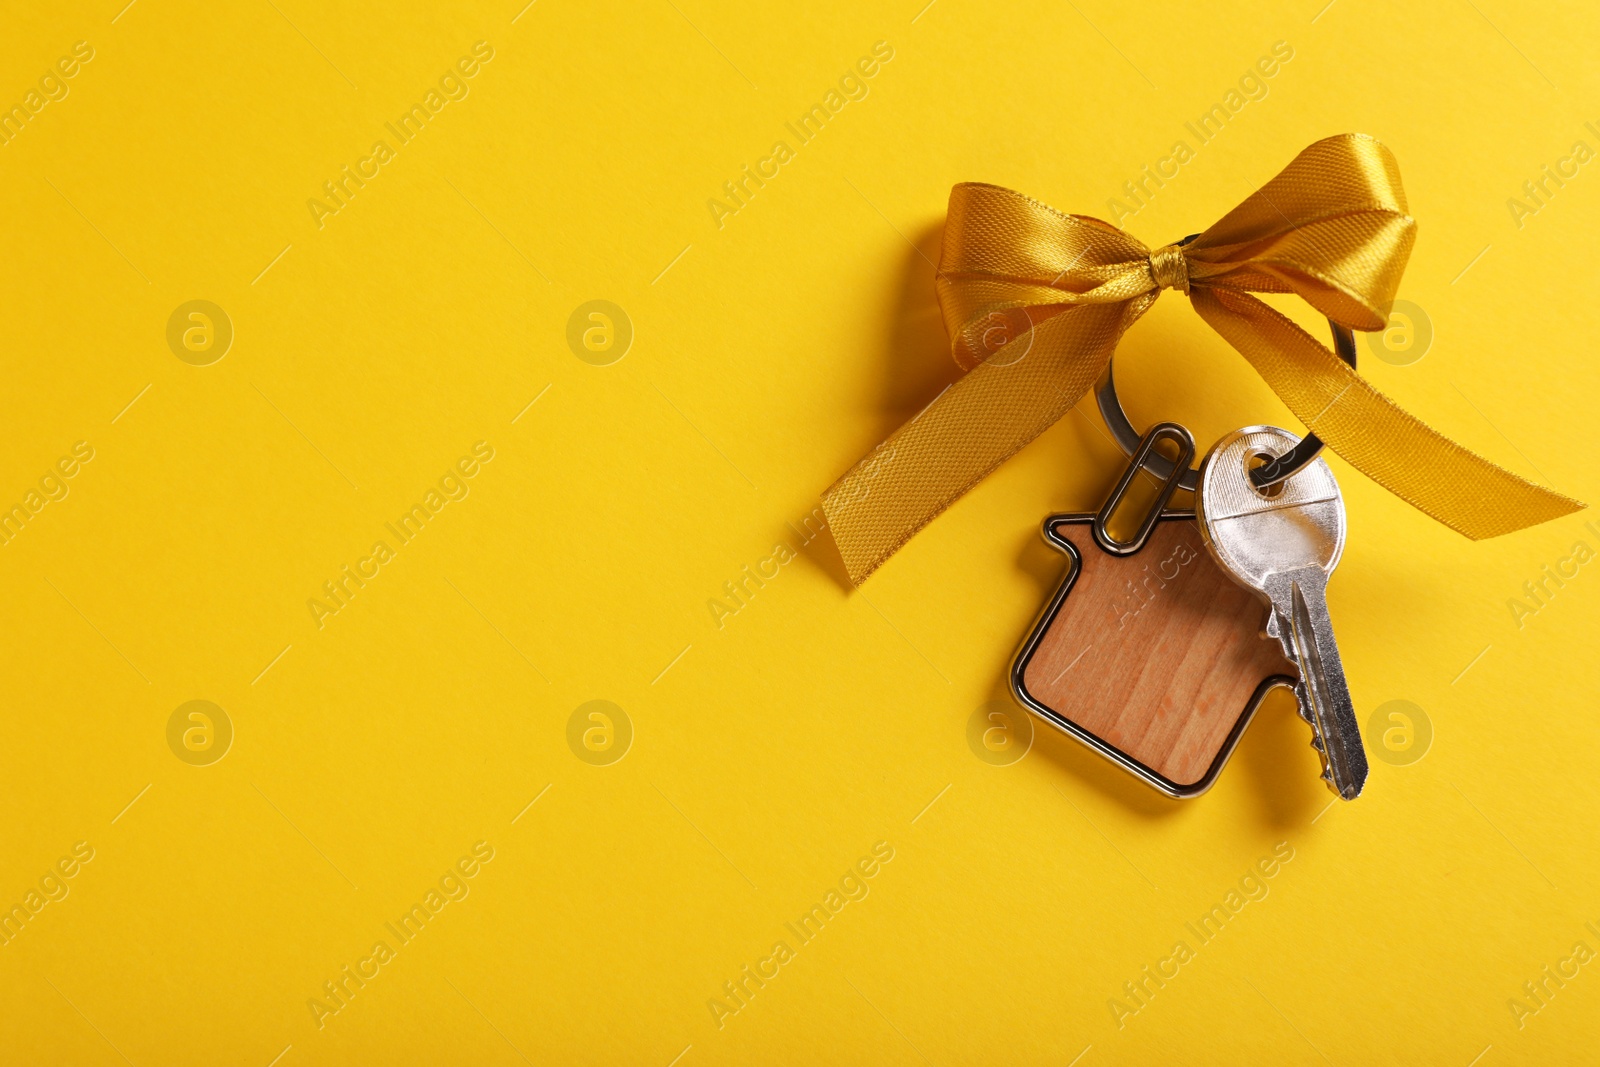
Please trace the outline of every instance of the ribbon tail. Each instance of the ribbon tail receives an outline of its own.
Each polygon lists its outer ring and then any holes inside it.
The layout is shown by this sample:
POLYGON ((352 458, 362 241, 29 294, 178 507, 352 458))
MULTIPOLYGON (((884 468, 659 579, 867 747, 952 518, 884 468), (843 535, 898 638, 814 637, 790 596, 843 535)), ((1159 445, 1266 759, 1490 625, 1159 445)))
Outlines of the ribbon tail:
POLYGON ((851 581, 857 586, 922 528, 1006 460, 1065 415, 1097 380, 1123 332, 1155 300, 1154 292, 1129 301, 1076 307, 1043 322, 967 373, 836 482, 823 497, 823 508, 851 581))
POLYGON ((1532 526, 1581 510, 1585 504, 1527 481, 1441 435, 1384 396, 1296 324, 1255 297, 1238 291, 1196 286, 1190 293, 1196 312, 1247 359, 1289 410, 1353 467, 1427 515, 1471 539, 1480 540, 1532 526))

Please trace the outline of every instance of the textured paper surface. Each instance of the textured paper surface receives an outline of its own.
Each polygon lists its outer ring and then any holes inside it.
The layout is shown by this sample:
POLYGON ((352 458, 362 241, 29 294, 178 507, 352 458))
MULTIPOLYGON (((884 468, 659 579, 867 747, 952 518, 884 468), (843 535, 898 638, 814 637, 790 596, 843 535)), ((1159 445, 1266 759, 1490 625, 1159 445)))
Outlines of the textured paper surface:
MULTIPOLYGON (((1350 543, 1328 593, 1374 768, 1363 799, 1331 807, 1303 724, 1281 700, 1265 707, 1214 791, 1175 805, 1043 725, 1027 733, 1003 689, 1008 660, 1064 566, 1037 536, 1044 515, 1096 507, 1121 463, 1086 402, 940 518, 853 595, 814 512, 822 488, 953 379, 931 280, 950 185, 985 180, 1124 226, 1154 248, 1210 224, 1316 137, 1358 129, 1394 149, 1420 230, 1385 359, 1363 338, 1360 367, 1382 391, 1468 447, 1583 500, 1600 498, 1588 432, 1596 420, 1597 22, 1583 5, 1305 3, 1204 5, 861 3, 812 9, 742 3, 334 5, 111 0, 10 9, 0 39, 3 356, 0 580, 7 602, 0 906, 16 906, 0 954, 8 1018, 0 1059, 24 1064, 669 1063, 1563 1063, 1591 1058, 1600 1009, 1594 710, 1600 524, 1588 514, 1472 545, 1332 461, 1349 507, 1350 543)), ((1203 446, 1240 424, 1293 422, 1249 368, 1179 300, 1168 300, 1130 331, 1116 365, 1133 421, 1182 420, 1203 446)))

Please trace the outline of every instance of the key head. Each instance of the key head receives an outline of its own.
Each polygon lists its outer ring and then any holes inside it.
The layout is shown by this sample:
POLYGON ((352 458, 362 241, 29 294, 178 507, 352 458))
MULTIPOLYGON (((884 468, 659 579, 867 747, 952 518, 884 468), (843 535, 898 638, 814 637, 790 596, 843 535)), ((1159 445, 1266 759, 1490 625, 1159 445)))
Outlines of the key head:
POLYGON ((1265 492, 1256 488, 1247 475, 1257 455, 1276 456, 1291 448, 1299 438, 1285 430, 1269 426, 1253 426, 1226 435, 1213 446, 1201 465, 1195 507, 1203 542, 1220 565, 1242 585, 1264 592, 1266 576, 1314 564, 1330 575, 1342 554, 1346 533, 1345 513, 1338 485, 1326 461, 1318 458, 1288 479, 1265 492))

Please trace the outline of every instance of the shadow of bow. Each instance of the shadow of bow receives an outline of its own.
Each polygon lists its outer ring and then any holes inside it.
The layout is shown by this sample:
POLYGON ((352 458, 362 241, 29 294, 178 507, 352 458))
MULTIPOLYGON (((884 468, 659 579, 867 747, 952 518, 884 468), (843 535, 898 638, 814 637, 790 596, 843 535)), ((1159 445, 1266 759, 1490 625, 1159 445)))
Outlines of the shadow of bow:
MULTIPOLYGON (((871 440, 863 444, 862 455, 908 421, 961 374, 952 357, 935 292, 935 274, 943 238, 943 217, 914 229, 901 257, 895 299, 877 341, 876 365, 883 368, 876 405, 877 420, 871 440)), ((854 590, 832 536, 809 540, 802 553, 834 581, 846 595, 854 590)))
POLYGON ((936 296, 935 275, 943 239, 943 219, 930 222, 914 231, 902 257, 897 298, 880 340, 880 365, 884 369, 879 404, 881 419, 880 441, 909 420, 961 374, 953 359, 936 296))

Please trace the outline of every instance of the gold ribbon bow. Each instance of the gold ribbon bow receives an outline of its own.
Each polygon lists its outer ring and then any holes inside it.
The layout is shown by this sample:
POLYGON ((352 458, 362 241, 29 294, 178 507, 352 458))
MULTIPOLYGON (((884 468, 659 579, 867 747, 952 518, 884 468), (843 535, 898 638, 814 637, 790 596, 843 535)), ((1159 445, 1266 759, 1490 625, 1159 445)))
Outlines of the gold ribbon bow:
POLYGON ((1250 292, 1296 293, 1331 320, 1356 330, 1382 330, 1415 237, 1395 159, 1386 147, 1366 135, 1345 134, 1311 144, 1271 181, 1191 242, 1152 251, 1132 236, 1099 219, 1062 213, 1012 190, 974 182, 953 187, 936 285, 954 356, 967 373, 829 488, 823 506, 852 582, 859 583, 933 518, 1071 409, 1103 372, 1120 337, 1168 287, 1185 292, 1198 314, 1245 357, 1295 416, 1356 469, 1443 524, 1477 541, 1572 513, 1585 505, 1518 477, 1439 434, 1383 396, 1331 351, 1250 292))

